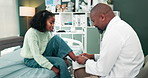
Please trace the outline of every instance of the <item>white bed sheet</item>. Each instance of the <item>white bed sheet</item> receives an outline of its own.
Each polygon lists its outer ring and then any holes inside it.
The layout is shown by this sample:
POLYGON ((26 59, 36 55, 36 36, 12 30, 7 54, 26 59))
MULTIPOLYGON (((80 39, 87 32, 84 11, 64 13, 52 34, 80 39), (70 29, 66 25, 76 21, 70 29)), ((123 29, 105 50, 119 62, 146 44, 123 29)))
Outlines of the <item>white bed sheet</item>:
POLYGON ((14 52, 8 54, 1 57, 0 58, 0 78, 53 78, 55 77, 55 73, 53 71, 43 68, 31 68, 24 65, 23 59, 20 55, 20 53, 21 49, 19 49, 14 52))

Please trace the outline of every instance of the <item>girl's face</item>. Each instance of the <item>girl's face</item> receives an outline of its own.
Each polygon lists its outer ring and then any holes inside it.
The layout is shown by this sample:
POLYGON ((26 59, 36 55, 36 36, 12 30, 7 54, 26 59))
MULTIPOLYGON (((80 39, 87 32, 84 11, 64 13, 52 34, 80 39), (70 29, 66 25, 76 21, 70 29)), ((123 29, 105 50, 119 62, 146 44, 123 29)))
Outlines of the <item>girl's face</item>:
POLYGON ((48 31, 52 31, 54 27, 55 17, 53 16, 51 17, 48 19, 47 18, 46 25, 46 30, 48 31))

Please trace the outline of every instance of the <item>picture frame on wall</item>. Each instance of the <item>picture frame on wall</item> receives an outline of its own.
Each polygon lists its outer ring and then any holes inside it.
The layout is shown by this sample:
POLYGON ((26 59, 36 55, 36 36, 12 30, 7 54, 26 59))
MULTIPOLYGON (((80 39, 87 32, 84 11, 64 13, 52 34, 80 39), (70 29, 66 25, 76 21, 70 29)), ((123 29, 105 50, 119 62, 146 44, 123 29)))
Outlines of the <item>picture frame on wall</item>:
POLYGON ((60 4, 61 6, 61 0, 45 0, 45 4, 46 6, 51 5, 55 5, 60 4))
POLYGON ((57 4, 61 5, 61 0, 45 0, 46 10, 53 12, 57 11, 56 10, 56 5, 59 5, 57 4))

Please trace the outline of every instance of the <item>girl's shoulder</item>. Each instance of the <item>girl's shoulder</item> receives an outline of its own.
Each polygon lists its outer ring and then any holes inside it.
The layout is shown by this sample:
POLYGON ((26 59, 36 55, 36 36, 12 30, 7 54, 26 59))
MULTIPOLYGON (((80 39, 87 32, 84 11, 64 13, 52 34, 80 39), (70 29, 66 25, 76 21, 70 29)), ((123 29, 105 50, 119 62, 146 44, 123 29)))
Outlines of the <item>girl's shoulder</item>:
POLYGON ((32 28, 29 28, 25 35, 27 37, 32 37, 37 36, 37 32, 36 29, 32 28))

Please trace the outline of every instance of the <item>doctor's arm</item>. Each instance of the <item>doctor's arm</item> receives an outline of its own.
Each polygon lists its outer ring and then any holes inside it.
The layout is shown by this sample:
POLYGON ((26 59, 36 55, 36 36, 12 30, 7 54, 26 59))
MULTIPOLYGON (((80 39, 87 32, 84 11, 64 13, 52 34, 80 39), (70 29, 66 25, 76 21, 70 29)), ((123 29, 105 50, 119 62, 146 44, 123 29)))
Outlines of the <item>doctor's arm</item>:
POLYGON ((110 72, 116 62, 117 59, 120 53, 121 48, 122 44, 122 37, 121 39, 120 35, 116 34, 110 34, 105 37, 104 38, 102 42, 102 46, 101 46, 99 59, 98 59, 96 63, 94 60, 89 60, 89 58, 86 62, 86 66, 85 64, 86 70, 86 72, 94 75, 103 76, 107 76, 110 72))

